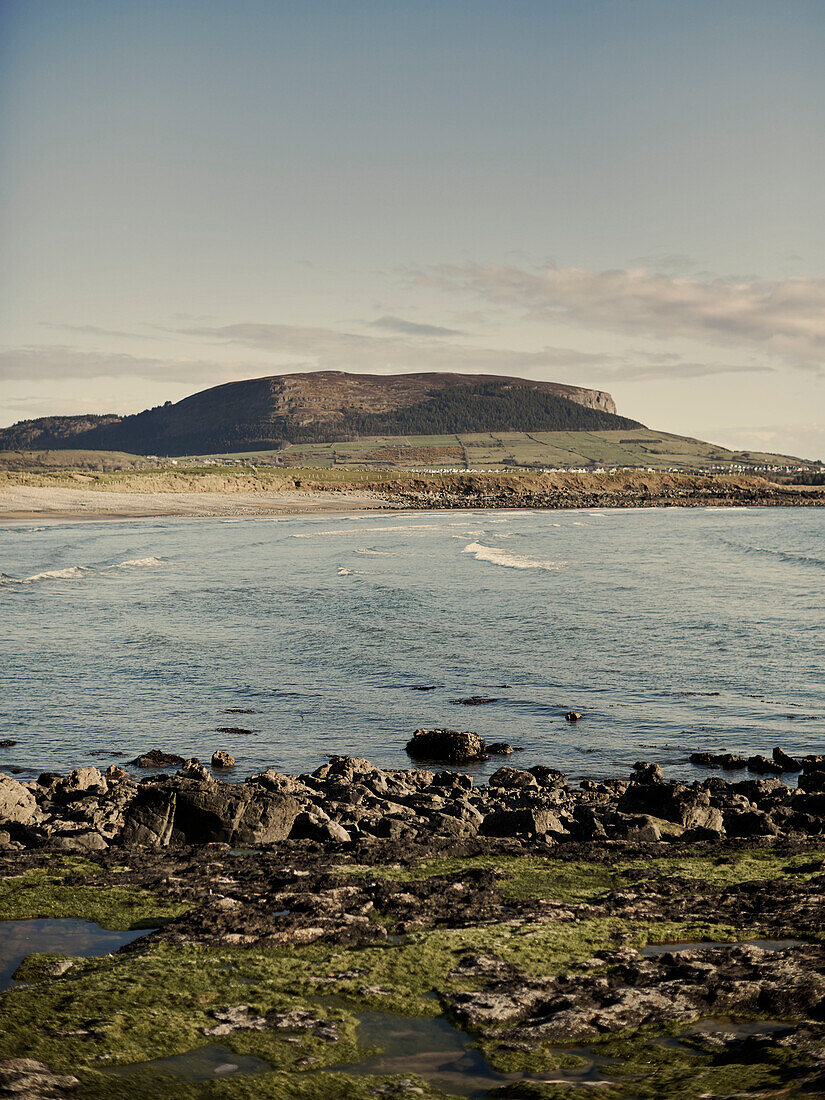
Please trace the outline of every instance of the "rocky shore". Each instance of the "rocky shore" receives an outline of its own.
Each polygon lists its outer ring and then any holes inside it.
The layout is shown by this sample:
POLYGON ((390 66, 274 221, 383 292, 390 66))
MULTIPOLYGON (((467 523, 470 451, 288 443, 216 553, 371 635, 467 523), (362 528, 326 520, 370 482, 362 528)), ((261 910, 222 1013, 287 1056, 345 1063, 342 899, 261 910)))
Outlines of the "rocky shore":
MULTIPOLYGON (((785 774, 724 777, 716 769, 692 785, 667 781, 658 766, 640 762, 626 778, 572 783, 553 767, 499 768, 483 786, 462 772, 422 766, 384 771, 359 758, 334 757, 310 774, 293 776, 267 771, 234 785, 194 759, 173 770, 136 779, 119 768, 86 768, 25 783, 0 776, 0 919, 63 922, 85 918, 110 928, 151 928, 113 955, 87 958, 32 949, 0 1003, 0 1096, 361 1098, 408 1094, 438 1097, 470 1094, 509 1097, 574 1097, 595 1088, 609 1097, 823 1095, 825 1081, 825 755, 794 760, 778 751, 768 761, 785 774), (386 1038, 400 1019, 417 1040, 394 1062, 366 1039, 371 1026, 386 1038), (227 1070, 193 1078, 186 1059, 205 1058, 218 1042, 227 1070), (427 1050, 434 1032, 463 1058, 427 1050)), ((455 733, 454 753, 479 749, 455 733)))

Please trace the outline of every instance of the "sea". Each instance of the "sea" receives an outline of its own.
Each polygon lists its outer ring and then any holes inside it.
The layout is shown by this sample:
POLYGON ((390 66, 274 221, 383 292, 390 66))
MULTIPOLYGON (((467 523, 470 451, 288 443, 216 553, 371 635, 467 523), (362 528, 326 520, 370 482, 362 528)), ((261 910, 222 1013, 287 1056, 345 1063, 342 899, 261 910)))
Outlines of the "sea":
MULTIPOLYGON (((424 512, 257 518, 172 518, 69 523, 20 522, 0 527, 0 737, 17 743, 0 751, 0 769, 22 778, 89 765, 121 764, 152 747, 207 761, 218 747, 234 755, 236 781, 271 767, 290 774, 311 771, 334 755, 364 756, 380 767, 412 767, 404 747, 417 728, 469 729, 518 750, 505 763, 522 768, 540 764, 560 768, 573 779, 626 776, 636 760, 659 762, 669 777, 692 780, 709 774, 687 762, 695 749, 767 754, 777 744, 793 755, 825 751, 825 508, 652 508, 619 510, 424 512), (571 709, 583 716, 573 724, 564 717, 571 709)), ((493 758, 466 768, 481 782, 504 761, 493 758)))

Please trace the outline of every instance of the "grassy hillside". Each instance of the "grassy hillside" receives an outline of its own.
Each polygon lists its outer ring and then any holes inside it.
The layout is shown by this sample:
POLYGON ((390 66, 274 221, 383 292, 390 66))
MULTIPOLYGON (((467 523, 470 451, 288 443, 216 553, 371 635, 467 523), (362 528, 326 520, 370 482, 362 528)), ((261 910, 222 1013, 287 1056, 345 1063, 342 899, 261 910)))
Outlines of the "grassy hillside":
POLYGON ((771 453, 751 451, 732 451, 713 444, 644 428, 616 430, 461 433, 449 435, 379 436, 347 442, 290 445, 283 449, 248 452, 221 457, 288 466, 367 468, 448 468, 453 469, 626 467, 693 470, 711 468, 782 466, 803 467, 810 464, 801 459, 771 453))

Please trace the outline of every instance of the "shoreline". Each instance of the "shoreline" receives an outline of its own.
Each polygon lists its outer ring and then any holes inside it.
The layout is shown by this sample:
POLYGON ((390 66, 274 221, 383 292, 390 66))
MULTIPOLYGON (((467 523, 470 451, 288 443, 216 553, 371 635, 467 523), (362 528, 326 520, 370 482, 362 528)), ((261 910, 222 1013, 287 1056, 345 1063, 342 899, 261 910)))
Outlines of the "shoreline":
POLYGON ((0 525, 168 518, 265 518, 310 515, 347 515, 375 513, 480 510, 550 511, 589 508, 618 509, 638 508, 745 507, 825 507, 825 487, 781 486, 750 480, 743 484, 709 479, 647 479, 626 484, 595 486, 591 483, 530 484, 512 478, 484 482, 476 478, 455 478, 445 481, 412 479, 408 482, 380 482, 373 488, 327 487, 317 486, 283 491, 219 491, 207 490, 156 491, 67 488, 60 486, 7 485, 0 487, 0 525))

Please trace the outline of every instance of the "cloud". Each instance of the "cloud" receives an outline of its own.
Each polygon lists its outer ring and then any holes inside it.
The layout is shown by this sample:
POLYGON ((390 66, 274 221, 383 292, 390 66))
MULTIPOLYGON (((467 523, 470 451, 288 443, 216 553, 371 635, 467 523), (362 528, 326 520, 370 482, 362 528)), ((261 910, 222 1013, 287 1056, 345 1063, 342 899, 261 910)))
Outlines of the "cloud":
POLYGON ((435 371, 510 374, 521 371, 544 377, 548 370, 579 368, 594 370, 609 362, 611 357, 567 348, 547 347, 534 351, 480 348, 464 344, 425 343, 419 340, 395 336, 378 336, 347 333, 327 328, 258 323, 244 323, 212 328, 201 327, 181 330, 187 335, 224 344, 251 347, 293 360, 273 367, 273 374, 300 366, 304 370, 341 370, 382 374, 435 371))
MULTIPOLYGON (((33 381, 71 378, 88 379, 126 376, 168 382, 209 384, 223 380, 231 373, 235 373, 241 365, 214 361, 179 359, 162 359, 142 358, 123 353, 108 353, 84 351, 77 348, 57 345, 42 345, 0 351, 0 379, 33 381)), ((260 369, 249 366, 251 374, 260 369)))
POLYGON ((465 335, 462 331, 439 326, 419 323, 392 316, 384 316, 367 323, 372 327, 379 328, 405 335, 428 337, 447 337, 465 335))
POLYGON ((821 370, 825 352, 825 279, 789 278, 775 282, 675 276, 650 272, 645 269, 594 271, 585 269, 552 267, 541 273, 512 266, 469 264, 440 266, 412 273, 415 282, 433 287, 468 292, 490 302, 519 309, 532 319, 568 323, 586 329, 665 339, 680 338, 765 354, 808 369, 821 370))

